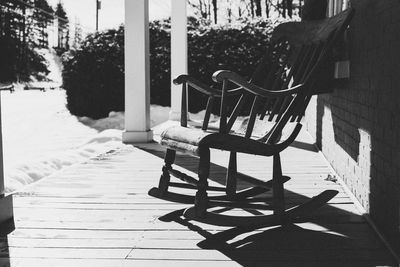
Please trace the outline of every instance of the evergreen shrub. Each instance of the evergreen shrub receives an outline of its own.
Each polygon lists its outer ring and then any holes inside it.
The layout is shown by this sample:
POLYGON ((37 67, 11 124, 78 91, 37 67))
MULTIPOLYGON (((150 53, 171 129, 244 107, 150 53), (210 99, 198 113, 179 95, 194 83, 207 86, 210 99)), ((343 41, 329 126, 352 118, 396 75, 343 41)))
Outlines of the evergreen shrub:
POLYGON ((63 56, 63 86, 66 91, 67 97, 67 107, 72 114, 79 116, 87 116, 96 119, 108 116, 110 111, 122 111, 124 107, 124 42, 123 27, 93 34, 86 37, 83 41, 80 47, 76 50, 72 50, 63 56))
MULTIPOLYGON (((90 35, 84 40, 80 48, 71 52, 65 58, 63 74, 63 85, 67 92, 67 105, 72 114, 97 118, 107 116, 110 111, 122 111, 124 107, 124 58, 123 51, 124 47, 123 26, 116 30, 110 30, 90 35)), ((256 66, 257 62, 265 51, 275 23, 270 20, 245 20, 225 25, 210 25, 209 23, 190 18, 188 25, 189 74, 211 86, 221 86, 213 83, 211 77, 214 72, 221 69, 231 70, 249 78, 256 66)), ((170 105, 170 20, 165 20, 150 22, 150 55, 151 103, 166 106, 170 105)), ((205 107, 206 98, 194 90, 189 91, 189 111, 196 112, 205 107)))
POLYGON ((38 80, 44 80, 49 71, 47 68, 45 59, 34 47, 31 43, 25 45, 24 52, 24 56, 20 56, 18 43, 15 38, 11 38, 6 36, 0 36, 0 82, 30 81, 31 77, 33 77, 38 80))

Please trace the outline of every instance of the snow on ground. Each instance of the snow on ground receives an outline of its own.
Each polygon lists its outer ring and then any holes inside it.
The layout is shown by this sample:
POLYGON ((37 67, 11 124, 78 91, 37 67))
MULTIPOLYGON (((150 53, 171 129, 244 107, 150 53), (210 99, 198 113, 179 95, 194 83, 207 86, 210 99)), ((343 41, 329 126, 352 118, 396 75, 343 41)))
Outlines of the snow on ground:
MULTIPOLYGON (((38 91, 27 91, 19 89, 13 93, 1 92, 1 96, 4 166, 6 192, 12 192, 66 167, 79 163, 108 152, 117 150, 123 147, 122 140, 122 131, 124 127, 124 112, 111 112, 108 118, 95 120, 85 117, 78 118, 70 114, 66 107, 65 91, 57 89, 44 92, 38 91)), ((168 120, 169 108, 151 105, 151 127, 168 120)))
MULTIPOLYGON (((103 154, 121 149, 125 146, 122 142, 122 134, 124 127, 124 112, 111 112, 108 118, 96 120, 85 117, 78 118, 70 114, 66 107, 65 91, 58 89, 44 92, 19 90, 13 93, 1 92, 1 98, 4 164, 6 191, 9 193, 69 166, 84 162, 91 158, 97 157, 103 154)), ((151 105, 151 126, 157 135, 165 126, 155 127, 168 120, 170 108, 151 105)), ((204 111, 194 114, 190 114, 191 125, 201 125, 201 120, 204 115, 204 111)), ((218 127, 218 117, 212 116, 210 123, 211 128, 218 127)), ((239 119, 237 126, 238 131, 245 127, 246 120, 239 119)), ((179 124, 179 122, 172 122, 169 124, 179 124)), ((261 128, 261 132, 265 133, 265 129, 261 128)))
MULTIPOLYGON (((125 146, 122 142, 122 132, 124 128, 124 112, 110 112, 108 118, 96 120, 86 117, 78 118, 70 114, 66 107, 66 100, 65 91, 60 89, 43 91, 23 90, 24 84, 16 85, 15 93, 1 92, 1 115, 2 123, 5 184, 7 193, 15 191, 26 185, 41 179, 71 165, 84 162, 91 158, 97 157, 103 154, 121 149, 125 146)), ((48 76, 49 81, 45 83, 34 81, 30 84, 34 87, 42 85, 46 88, 59 87, 61 83, 61 65, 54 53, 43 50, 42 54, 48 60, 50 72, 48 76)), ((150 107, 151 126, 156 134, 163 129, 163 126, 155 127, 168 120, 170 108, 154 105, 150 107)), ((191 125, 200 125, 205 111, 194 114, 189 114, 191 125)), ((218 117, 212 116, 209 123, 210 128, 218 127, 218 117)), ((239 120, 237 129, 243 128, 243 123, 239 120)), ((172 122, 169 124, 179 124, 179 122, 172 122)))
POLYGON ((43 92, 37 91, 17 91, 13 93, 2 92, 2 118, 4 165, 6 191, 10 192, 18 189, 25 185, 33 182, 51 174, 63 168, 83 161, 123 146, 121 142, 121 130, 110 129, 100 132, 79 122, 77 118, 71 115, 65 107, 65 92, 61 90, 43 92))
MULTIPOLYGON (((102 131, 108 129, 115 129, 124 130, 124 112, 110 112, 109 117, 101 119, 96 120, 86 117, 82 117, 78 118, 80 122, 99 131, 102 131)), ((151 127, 153 127, 164 122, 168 120, 169 112, 171 107, 166 107, 155 105, 150 105, 150 113, 151 127)))
MULTIPOLYGON (((23 90, 25 84, 15 84, 16 89, 15 93, 1 92, 2 127, 3 137, 3 155, 6 192, 11 192, 17 190, 26 185, 52 174, 61 169, 117 149, 123 146, 121 139, 123 125, 118 127, 110 123, 111 119, 95 122, 101 130, 83 124, 67 110, 65 92, 59 89, 44 92, 23 90)), ((34 87, 43 87, 48 88, 61 86, 61 63, 54 53, 47 50, 41 50, 40 53, 47 59, 50 72, 47 77, 50 81, 44 82, 31 81, 30 85, 34 87)), ((118 120, 123 123, 123 117, 118 120)))
POLYGON ((56 88, 61 87, 62 83, 62 70, 63 66, 62 65, 61 60, 57 55, 56 57, 56 53, 53 49, 50 51, 46 49, 42 49, 38 52, 41 53, 46 60, 48 62, 47 67, 49 71, 47 78, 50 82, 52 86, 52 87, 56 88))
MULTIPOLYGON (((65 91, 58 89, 44 92, 36 91, 17 90, 13 93, 1 92, 1 98, 4 164, 6 192, 12 192, 64 168, 87 160, 108 152, 120 149, 125 146, 122 142, 122 132, 124 128, 124 112, 111 112, 108 118, 94 120, 87 117, 78 118, 70 114, 66 107, 65 91)), ((170 108, 155 105, 151 105, 151 128, 167 120, 170 108)), ((204 112, 196 114, 190 114, 191 118, 198 119, 202 116, 204 112)))

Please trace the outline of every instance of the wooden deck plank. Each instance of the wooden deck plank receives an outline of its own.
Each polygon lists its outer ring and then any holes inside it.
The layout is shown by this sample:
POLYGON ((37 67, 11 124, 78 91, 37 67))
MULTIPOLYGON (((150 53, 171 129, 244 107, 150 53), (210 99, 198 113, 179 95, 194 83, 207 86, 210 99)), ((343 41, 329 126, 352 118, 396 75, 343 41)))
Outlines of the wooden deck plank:
POLYGON ((283 250, 285 251, 271 249, 267 251, 260 251, 262 247, 258 247, 251 250, 246 250, 242 249, 234 250, 221 249, 221 251, 213 250, 194 250, 164 249, 133 249, 127 258, 137 259, 160 260, 202 260, 225 261, 233 258, 239 261, 246 260, 250 260, 262 262, 267 262, 271 261, 275 262, 280 261, 287 261, 298 262, 311 260, 312 261, 320 262, 337 260, 338 256, 343 261, 350 259, 356 260, 375 261, 384 261, 387 256, 388 255, 380 250, 364 249, 355 249, 325 250, 320 248, 315 248, 308 250, 297 248, 290 250, 283 250), (318 253, 315 252, 318 249, 318 253))
MULTIPOLYGON (((96 204, 86 204, 67 203, 67 205, 64 203, 39 203, 31 204, 27 203, 23 205, 20 203, 14 207, 17 213, 21 213, 25 215, 36 214, 28 211, 33 208, 34 208, 43 213, 49 211, 63 213, 64 209, 74 210, 70 212, 79 211, 98 212, 107 214, 107 212, 118 212, 124 211, 128 213, 137 212, 140 214, 144 213, 145 215, 150 210, 163 210, 172 211, 177 209, 181 209, 187 206, 179 204, 161 202, 161 203, 146 203, 116 204, 108 204, 104 203, 96 204)), ((339 209, 344 212, 352 212, 355 214, 359 213, 357 209, 352 204, 346 203, 331 203, 330 207, 339 209)), ((288 202, 294 205, 298 204, 299 200, 293 200, 288 202)))
POLYGON ((95 248, 97 249, 75 248, 49 248, 33 247, 25 248, 13 247, 9 247, 8 252, 0 251, 0 257, 21 258, 46 258, 79 259, 123 259, 129 254, 131 250, 130 248, 126 249, 117 248, 113 249, 95 248))
MULTIPOLYGON (((145 235, 139 237, 130 239, 126 238, 122 239, 108 239, 104 242, 99 242, 99 240, 90 238, 60 239, 38 238, 9 238, 6 240, 0 241, 2 246, 7 245, 11 248, 75 248, 98 249, 130 249, 134 248, 147 249, 178 249, 183 250, 216 249, 223 246, 216 244, 212 246, 203 246, 200 237, 196 239, 175 239, 171 237, 168 239, 151 239, 145 235)), ((380 249, 380 242, 372 238, 360 237, 357 242, 350 241, 341 243, 337 242, 325 243, 323 249, 333 249, 337 250, 346 249, 380 249)), ((263 249, 270 250, 290 251, 298 248, 298 244, 293 242, 263 242, 263 249)), ((306 243, 301 249, 306 249, 319 250, 320 243, 306 243)), ((328 235, 335 235, 338 233, 326 233, 326 239, 332 238, 328 235)), ((247 250, 256 250, 259 248, 251 247, 247 250)))
MULTIPOLYGON (((5 265, 1 265, 2 261, 0 263, 0 266, 16 266, 18 264, 19 267, 32 267, 36 266, 45 267, 55 267, 53 266, 62 267, 80 266, 89 267, 125 267, 129 266, 152 267, 156 266, 171 267, 183 266, 188 267, 201 267, 208 266, 229 267, 241 266, 264 267, 268 266, 281 267, 293 267, 293 262, 278 261, 265 263, 266 262, 248 261, 240 261, 240 264, 233 261, 219 261, 217 262, 209 260, 196 261, 192 260, 152 260, 112 259, 56 259, 18 258, 12 260, 11 263, 7 260, 3 260, 5 265)), ((346 261, 337 259, 333 261, 317 262, 315 261, 297 262, 295 266, 300 267, 308 267, 312 266, 325 267, 335 267, 339 266, 344 267, 365 267, 380 266, 380 262, 368 261, 346 261)))
MULTIPOLYGON (((0 266, 197 266, 294 266, 348 266, 374 266, 378 265, 395 266, 394 260, 376 235, 367 224, 341 186, 335 183, 324 180, 332 171, 320 154, 314 151, 291 148, 282 154, 283 173, 292 177, 285 185, 288 206, 294 205, 327 189, 339 190, 339 194, 305 222, 298 222, 290 228, 267 227, 249 232, 191 222, 178 218, 171 222, 161 222, 158 218, 175 210, 186 208, 187 205, 176 204, 149 197, 146 192, 157 184, 163 160, 164 149, 156 144, 144 144, 135 148, 129 147, 96 160, 72 167, 26 188, 14 196, 16 230, 6 237, 0 238, 0 266)), ((242 173, 267 180, 271 178, 271 160, 264 157, 240 154, 238 158, 238 168, 242 173)), ((226 170, 229 154, 213 150, 211 172, 213 186, 224 184, 226 170)), ((177 168, 193 175, 197 168, 198 159, 177 154, 177 168)), ((233 213, 244 214, 240 210, 233 213)), ((310 141, 303 136, 306 143, 310 141)))

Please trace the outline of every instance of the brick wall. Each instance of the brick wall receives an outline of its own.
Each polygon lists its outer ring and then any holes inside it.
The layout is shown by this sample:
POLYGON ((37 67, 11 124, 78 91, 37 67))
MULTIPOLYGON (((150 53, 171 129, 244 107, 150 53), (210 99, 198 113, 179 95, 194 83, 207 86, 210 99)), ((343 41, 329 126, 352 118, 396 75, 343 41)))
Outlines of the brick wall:
POLYGON ((351 4, 355 9, 356 13, 349 30, 350 79, 339 86, 333 94, 316 97, 311 101, 306 116, 306 125, 324 154, 337 172, 343 179, 368 212, 378 227, 397 250, 400 251, 400 75, 400 0, 353 0, 351 4))

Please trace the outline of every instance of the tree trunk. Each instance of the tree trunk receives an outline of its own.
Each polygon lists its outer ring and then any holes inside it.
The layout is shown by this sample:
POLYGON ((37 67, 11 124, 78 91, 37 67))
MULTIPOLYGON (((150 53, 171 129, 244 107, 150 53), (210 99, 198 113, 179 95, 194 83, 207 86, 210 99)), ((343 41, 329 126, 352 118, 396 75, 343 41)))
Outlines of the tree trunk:
POLYGON ((303 10, 303 3, 302 5, 303 1, 304 0, 299 0, 299 16, 302 17, 303 15, 302 8, 303 10))
POLYGON ((212 2, 213 8, 214 19, 214 23, 217 24, 217 9, 218 11, 217 4, 217 0, 213 0, 212 2))
POLYGON ((3 17, 4 11, 3 12, 3 8, 0 4, 0 36, 3 36, 3 19, 4 21, 3 17))
POLYGON ((21 67, 25 65, 26 65, 27 61, 26 57, 27 41, 28 31, 27 27, 30 27, 27 25, 26 16, 26 8, 24 4, 22 10, 23 11, 22 26, 22 44, 20 53, 21 59, 20 57, 21 67))
POLYGON ((269 19, 270 6, 270 2, 269 1, 271 0, 265 0, 265 4, 266 10, 265 11, 267 19, 268 17, 269 19))
POLYGON ((287 4, 286 0, 282 0, 281 4, 282 10, 282 15, 285 19, 286 17, 287 8, 287 4))
POLYGON ((255 0, 256 8, 256 16, 261 17, 262 15, 261 0, 255 0))
POLYGON ((287 13, 290 18, 292 18, 293 10, 293 0, 286 0, 287 6, 287 13))
POLYGON ((254 10, 254 0, 250 0, 251 15, 253 19, 255 15, 254 10))
POLYGON ((211 5, 210 0, 208 0, 208 12, 207 10, 208 14, 208 19, 211 20, 211 5))
POLYGON ((231 23, 232 21, 232 11, 231 2, 230 4, 229 0, 227 1, 228 3, 227 9, 228 23, 231 23))
POLYGON ((66 50, 69 50, 70 49, 69 44, 69 29, 67 29, 66 35, 65 46, 66 50))

